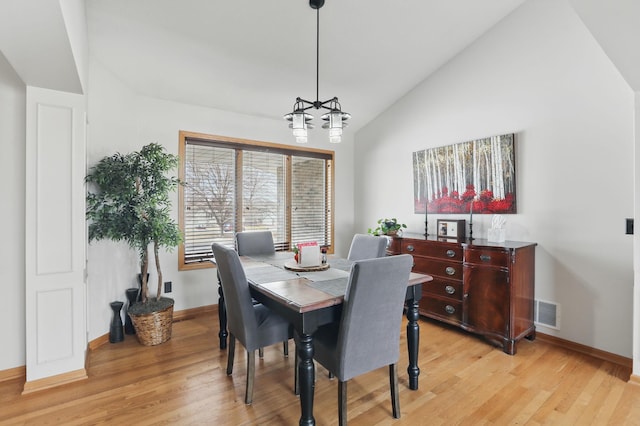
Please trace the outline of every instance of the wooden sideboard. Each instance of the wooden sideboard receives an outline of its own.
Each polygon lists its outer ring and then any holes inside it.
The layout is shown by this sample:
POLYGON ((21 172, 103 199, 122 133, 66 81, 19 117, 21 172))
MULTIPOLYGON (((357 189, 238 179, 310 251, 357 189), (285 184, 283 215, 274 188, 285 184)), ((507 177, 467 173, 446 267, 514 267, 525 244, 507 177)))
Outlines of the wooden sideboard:
POLYGON ((511 355, 516 354, 516 344, 521 338, 535 339, 534 306, 535 243, 508 241, 496 244, 483 239, 463 240, 449 240, 431 236, 427 237, 417 234, 407 234, 392 239, 388 250, 389 254, 412 254, 414 259, 413 271, 433 275, 433 281, 423 285, 419 311, 421 315, 441 321, 480 335, 501 345, 504 352, 511 355))

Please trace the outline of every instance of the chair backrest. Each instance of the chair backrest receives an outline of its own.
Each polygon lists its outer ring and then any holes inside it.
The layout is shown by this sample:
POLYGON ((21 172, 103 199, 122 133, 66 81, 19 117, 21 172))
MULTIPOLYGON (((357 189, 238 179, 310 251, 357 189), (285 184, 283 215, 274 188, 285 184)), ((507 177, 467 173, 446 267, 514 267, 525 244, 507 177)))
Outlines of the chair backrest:
POLYGON ((236 246, 238 254, 241 256, 262 255, 262 254, 266 255, 275 253, 273 238, 271 231, 245 231, 236 233, 236 246))
POLYGON ((257 348, 258 336, 257 329, 258 325, 246 276, 237 252, 217 243, 213 243, 212 248, 225 299, 228 329, 243 345, 248 350, 257 348))
POLYGON ((385 256, 387 241, 386 237, 381 237, 364 234, 354 234, 347 259, 352 261, 376 258, 385 256))
POLYGON ((399 342, 404 302, 413 259, 409 254, 355 261, 351 270, 342 313, 337 342, 338 362, 336 375, 344 381, 377 368, 396 363, 399 357, 399 342))

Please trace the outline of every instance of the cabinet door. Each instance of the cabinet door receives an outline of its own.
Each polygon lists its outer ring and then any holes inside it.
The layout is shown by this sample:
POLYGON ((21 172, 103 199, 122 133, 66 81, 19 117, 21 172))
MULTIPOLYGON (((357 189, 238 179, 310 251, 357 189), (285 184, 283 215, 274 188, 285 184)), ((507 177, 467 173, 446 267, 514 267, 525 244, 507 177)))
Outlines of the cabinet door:
POLYGON ((474 265, 464 265, 464 310, 463 321, 466 326, 474 331, 484 334, 502 337, 508 336, 509 313, 509 269, 478 266, 474 265))

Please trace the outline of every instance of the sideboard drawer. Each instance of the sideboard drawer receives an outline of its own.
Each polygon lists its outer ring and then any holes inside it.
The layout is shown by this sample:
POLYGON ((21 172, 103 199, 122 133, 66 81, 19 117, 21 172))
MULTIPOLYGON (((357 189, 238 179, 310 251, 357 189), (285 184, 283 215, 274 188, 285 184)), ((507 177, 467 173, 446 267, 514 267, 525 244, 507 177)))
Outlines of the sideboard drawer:
POLYGON ((411 254, 415 256, 424 256, 457 261, 462 261, 463 257, 463 249, 459 244, 445 243, 441 243, 430 241, 403 240, 402 245, 401 252, 411 254))
POLYGON ((462 295, 463 291, 462 281, 448 280, 434 276, 433 280, 422 285, 422 292, 425 297, 430 297, 430 294, 462 301, 462 295))
POLYGON ((461 323, 462 321, 462 302, 458 301, 447 300, 425 296, 420 301, 420 308, 423 314, 431 317, 435 316, 450 322, 461 323))
POLYGON ((446 261, 434 260, 433 259, 414 256, 414 264, 413 271, 416 272, 426 273, 433 276, 438 276, 455 280, 462 280, 463 276, 463 267, 462 263, 446 261))
POLYGON ((464 251, 464 262, 473 264, 482 265, 502 267, 509 267, 510 257, 510 252, 507 250, 485 249, 480 249, 466 248, 464 251))

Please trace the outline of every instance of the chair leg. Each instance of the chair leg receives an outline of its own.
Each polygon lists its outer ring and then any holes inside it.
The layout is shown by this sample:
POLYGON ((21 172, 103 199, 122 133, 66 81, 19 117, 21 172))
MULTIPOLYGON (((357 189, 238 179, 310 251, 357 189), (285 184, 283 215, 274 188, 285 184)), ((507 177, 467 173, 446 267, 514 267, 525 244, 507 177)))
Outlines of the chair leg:
POLYGON ((286 341, 283 341, 283 351, 284 357, 288 357, 289 355, 289 344, 288 340, 284 340, 286 341))
POLYGON ((234 358, 235 350, 235 337, 233 334, 229 333, 228 350, 228 354, 227 369, 226 371, 227 375, 231 375, 233 371, 234 358))
POLYGON ((247 374, 246 383, 245 404, 249 405, 252 403, 252 399, 254 383, 255 373, 255 351, 247 351, 247 374))
POLYGON ((400 409, 399 394, 398 389, 398 385, 397 364, 393 364, 389 365, 390 388, 391 396, 392 407, 393 417, 397 419, 401 418, 400 409))
POLYGON ((299 396, 300 395, 299 376, 298 372, 299 358, 297 355, 297 350, 294 365, 294 394, 299 396))
POLYGON ((261 360, 264 356, 264 348, 260 347, 262 348, 259 348, 259 358, 261 358, 261 360))
POLYGON ((339 426, 347 426, 347 382, 339 381, 338 386, 338 406, 339 426))

